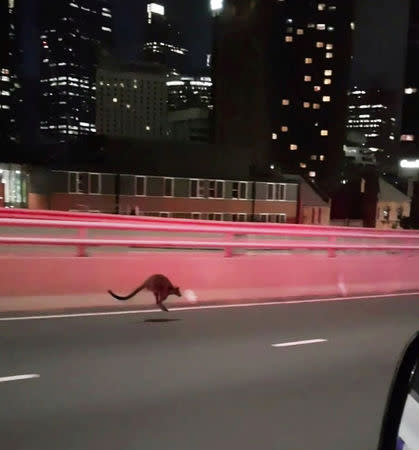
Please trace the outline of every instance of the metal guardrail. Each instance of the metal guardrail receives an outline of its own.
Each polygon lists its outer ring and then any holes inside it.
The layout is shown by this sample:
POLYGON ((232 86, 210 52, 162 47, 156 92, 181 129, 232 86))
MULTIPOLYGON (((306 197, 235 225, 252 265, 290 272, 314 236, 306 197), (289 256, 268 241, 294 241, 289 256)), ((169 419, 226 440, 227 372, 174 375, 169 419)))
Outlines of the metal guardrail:
MULTIPOLYGON (((341 233, 345 235, 349 235, 356 231, 373 235, 378 235, 384 232, 373 228, 331 226, 292 224, 262 223, 250 222, 224 222, 196 219, 182 219, 161 217, 139 216, 97 213, 45 210, 39 210, 0 208, 0 218, 19 219, 50 220, 71 221, 108 222, 135 223, 155 223, 160 224, 164 223, 184 225, 204 225, 210 227, 216 227, 220 224, 235 230, 250 226, 260 228, 268 229, 281 227, 282 230, 291 230, 295 229, 304 230, 314 230, 319 231, 323 230, 329 232, 333 231, 341 233)), ((419 235, 419 232, 414 230, 390 230, 385 233, 403 233, 403 236, 410 235, 419 235)))
POLYGON ((3 209, 0 214, 0 230, 5 227, 65 229, 74 229, 77 233, 77 237, 68 237, 14 236, 0 235, 0 245, 73 246, 77 247, 79 256, 86 256, 88 247, 118 247, 198 249, 224 249, 224 256, 231 257, 234 249, 249 250, 298 250, 327 251, 329 256, 334 257, 337 251, 406 251, 410 252, 419 250, 419 232, 383 231, 368 229, 347 229, 339 227, 325 227, 275 224, 234 223, 179 220, 166 218, 158 220, 133 217, 127 220, 121 220, 120 216, 87 214, 81 217, 79 213, 62 214, 58 220, 59 213, 46 211, 42 218, 6 218, 3 209), (171 237, 141 237, 137 238, 89 237, 89 230, 101 230, 172 233, 171 237), (308 240, 293 241, 288 238, 304 238, 308 240), (209 239, 205 234, 215 235, 209 239), (360 242, 360 240, 371 240, 372 242, 360 242), (193 234, 192 238, 184 234, 193 234), (55 217, 52 221, 47 216, 55 217), (102 220, 92 220, 98 218, 102 220))

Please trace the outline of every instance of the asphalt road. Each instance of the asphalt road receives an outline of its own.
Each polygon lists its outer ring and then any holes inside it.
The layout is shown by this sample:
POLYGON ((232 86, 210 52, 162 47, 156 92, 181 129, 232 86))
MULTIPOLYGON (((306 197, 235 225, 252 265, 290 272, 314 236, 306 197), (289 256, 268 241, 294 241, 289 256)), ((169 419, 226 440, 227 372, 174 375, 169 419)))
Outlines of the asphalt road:
POLYGON ((38 374, 40 378, 0 382, 0 444, 4 450, 90 449, 111 450, 175 449, 188 450, 241 449, 304 450, 371 450, 376 448, 383 409, 396 362, 406 342, 419 327, 419 296, 370 300, 192 311, 94 317, 0 322, 0 378, 28 374, 38 374), (288 347, 275 347, 271 344, 325 338, 326 342, 288 347), (170 322, 149 321, 170 318, 170 322))

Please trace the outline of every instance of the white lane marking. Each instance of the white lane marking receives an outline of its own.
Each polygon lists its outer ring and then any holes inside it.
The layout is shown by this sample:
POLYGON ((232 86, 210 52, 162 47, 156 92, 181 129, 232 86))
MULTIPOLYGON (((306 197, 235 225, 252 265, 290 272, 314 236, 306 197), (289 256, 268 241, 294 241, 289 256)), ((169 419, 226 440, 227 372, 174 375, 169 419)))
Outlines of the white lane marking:
MULTIPOLYGON (((338 297, 319 299, 295 300, 283 301, 257 302, 248 303, 226 304, 199 306, 184 307, 170 308, 171 312, 218 309, 239 308, 294 305, 308 303, 317 303, 340 302, 367 300, 381 299, 403 297, 410 297, 419 296, 419 292, 412 292, 410 293, 399 293, 376 295, 345 297, 338 297)), ((0 318, 0 322, 32 320, 59 319, 110 316, 119 316, 137 314, 146 314, 158 312, 162 313, 160 309, 151 309, 149 310, 140 310, 118 311, 106 312, 65 314, 7 317, 0 318)))
POLYGON ((288 347, 295 346, 312 344, 321 343, 327 342, 327 339, 313 339, 311 340, 307 340, 291 342, 275 344, 272 344, 272 347, 277 347, 275 348, 282 347, 288 347))
POLYGON ((40 378, 40 375, 38 374, 29 374, 25 375, 20 375, 4 377, 0 377, 0 383, 5 382, 16 381, 25 380, 29 379, 40 378))

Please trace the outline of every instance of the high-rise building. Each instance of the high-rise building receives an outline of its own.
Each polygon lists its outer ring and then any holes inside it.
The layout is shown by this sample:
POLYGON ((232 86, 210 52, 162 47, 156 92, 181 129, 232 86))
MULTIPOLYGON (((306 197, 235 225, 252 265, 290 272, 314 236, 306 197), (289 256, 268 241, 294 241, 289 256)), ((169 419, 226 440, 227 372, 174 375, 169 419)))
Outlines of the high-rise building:
POLYGON ((188 53, 182 44, 182 38, 181 34, 174 24, 169 20, 166 14, 166 9, 163 5, 156 3, 149 3, 147 6, 147 20, 145 36, 145 43, 143 49, 143 59, 148 62, 153 62, 163 64, 168 68, 170 72, 183 72, 187 53, 188 53))
POLYGON ((419 67, 418 63, 419 55, 419 2, 416 0, 411 0, 410 5, 410 12, 408 38, 407 53, 407 58, 405 76, 405 83, 402 114, 401 136, 402 148, 402 153, 411 156, 419 156, 419 150, 417 146, 419 138, 419 67))
POLYGON ((152 139, 167 138, 167 101, 166 70, 164 66, 142 64, 140 65, 118 66, 99 67, 97 74, 97 90, 96 125, 98 134, 115 137, 152 139))
POLYGON ((342 2, 303 0, 290 1, 278 0, 212 0, 211 4, 214 12, 215 39, 213 57, 214 102, 215 116, 215 140, 220 143, 252 146, 256 149, 253 164, 268 164, 285 171, 300 172, 330 187, 329 181, 338 175, 338 166, 343 158, 343 148, 345 132, 348 82, 352 48, 353 4, 352 0, 342 2))
POLYGON ((112 28, 112 14, 109 0, 43 0, 41 12, 41 88, 42 94, 41 117, 41 132, 44 137, 49 136, 61 142, 66 142, 80 136, 96 133, 95 118, 96 88, 96 71, 101 54, 111 44, 112 28))
POLYGON ((358 138, 362 138, 364 147, 377 154, 377 159, 382 161, 391 158, 394 153, 396 142, 397 125, 396 114, 396 107, 397 97, 396 93, 389 92, 378 89, 372 89, 366 90, 355 87, 349 93, 347 128, 347 139, 356 141, 358 138))
POLYGON ((168 95, 168 105, 169 111, 176 111, 191 108, 204 108, 211 109, 213 108, 212 97, 212 82, 211 77, 205 77, 199 76, 197 77, 187 76, 177 77, 167 81, 168 95))
POLYGON ((0 4, 0 142, 5 142, 16 141, 16 92, 18 87, 17 80, 17 59, 16 51, 17 47, 16 40, 16 4, 14 0, 3 0, 0 4))

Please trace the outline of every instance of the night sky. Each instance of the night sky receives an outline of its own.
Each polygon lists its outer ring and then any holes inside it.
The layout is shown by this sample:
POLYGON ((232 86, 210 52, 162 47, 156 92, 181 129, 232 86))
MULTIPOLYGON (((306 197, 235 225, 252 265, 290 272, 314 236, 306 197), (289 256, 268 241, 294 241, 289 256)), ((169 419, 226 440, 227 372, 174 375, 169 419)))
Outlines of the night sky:
MULTIPOLYGON (((408 0, 356 0, 356 25, 352 77, 353 83, 364 87, 375 86, 390 89, 401 89, 403 77, 405 41, 407 32, 408 0)), ((162 4, 166 5, 167 14, 178 22, 184 36, 185 45, 190 51, 188 67, 191 72, 204 66, 206 54, 210 52, 211 40, 209 0, 161 0, 162 4)), ((142 40, 147 0, 112 0, 114 5, 115 31, 115 46, 116 54, 127 60, 135 59, 138 55, 142 40)), ((23 12, 25 61, 24 72, 27 77, 37 77, 39 59, 38 50, 38 31, 36 18, 37 0, 21 0, 24 4, 23 12)))

